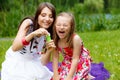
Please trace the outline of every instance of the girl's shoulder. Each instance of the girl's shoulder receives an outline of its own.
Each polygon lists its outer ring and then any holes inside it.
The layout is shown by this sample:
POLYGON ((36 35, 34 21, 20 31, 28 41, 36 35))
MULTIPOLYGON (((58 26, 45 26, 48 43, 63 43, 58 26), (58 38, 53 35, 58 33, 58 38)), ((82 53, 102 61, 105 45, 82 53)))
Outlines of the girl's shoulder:
POLYGON ((73 36, 73 40, 81 40, 81 38, 78 34, 74 33, 73 36))
POLYGON ((74 34, 73 37, 73 44, 79 44, 77 43, 83 44, 83 42, 81 38, 78 34, 74 34))

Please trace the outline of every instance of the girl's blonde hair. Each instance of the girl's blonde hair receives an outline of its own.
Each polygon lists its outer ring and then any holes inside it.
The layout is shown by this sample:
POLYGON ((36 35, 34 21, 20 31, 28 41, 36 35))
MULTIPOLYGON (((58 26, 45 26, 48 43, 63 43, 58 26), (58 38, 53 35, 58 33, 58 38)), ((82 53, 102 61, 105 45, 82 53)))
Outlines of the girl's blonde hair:
POLYGON ((58 46, 58 42, 59 38, 56 32, 55 26, 57 18, 60 16, 64 17, 68 17, 70 20, 70 24, 71 28, 69 34, 67 41, 67 43, 70 45, 68 46, 72 48, 73 46, 73 40, 72 39, 74 34, 75 28, 75 20, 73 14, 69 12, 61 12, 61 13, 57 15, 54 26, 53 27, 53 38, 56 45, 57 46, 58 46))

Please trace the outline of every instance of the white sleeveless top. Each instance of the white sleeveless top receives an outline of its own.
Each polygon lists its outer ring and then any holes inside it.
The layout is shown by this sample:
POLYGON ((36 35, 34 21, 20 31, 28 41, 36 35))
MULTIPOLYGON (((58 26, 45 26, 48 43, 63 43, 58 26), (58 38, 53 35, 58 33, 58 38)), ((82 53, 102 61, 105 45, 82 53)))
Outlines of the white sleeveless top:
MULTIPOLYGON (((42 65, 41 60, 40 62, 41 56, 40 52, 41 52, 44 46, 45 42, 45 36, 41 36, 40 38, 36 37, 34 39, 32 43, 30 42, 29 45, 23 47, 21 50, 17 51, 14 52, 11 47, 7 50, 5 57, 5 61, 2 63, 1 76, 1 80, 50 80, 50 78, 51 78, 53 74, 46 66, 42 65), (31 45, 32 44, 32 47, 31 45)), ((31 27, 28 33, 28 34, 33 31, 32 27, 31 27)))

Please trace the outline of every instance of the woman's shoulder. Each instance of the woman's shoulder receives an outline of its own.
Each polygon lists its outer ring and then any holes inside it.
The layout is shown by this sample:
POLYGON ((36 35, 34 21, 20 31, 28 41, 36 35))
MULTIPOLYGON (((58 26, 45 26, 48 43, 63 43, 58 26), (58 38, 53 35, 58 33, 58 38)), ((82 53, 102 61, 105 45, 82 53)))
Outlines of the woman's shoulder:
POLYGON ((24 19, 23 23, 33 24, 33 21, 29 18, 25 18, 27 19, 24 19))
POLYGON ((24 18, 20 24, 19 27, 21 29, 25 29, 32 25, 33 23, 32 19, 28 18, 24 18))
POLYGON ((21 24, 25 23, 28 24, 33 24, 34 17, 26 17, 22 19, 21 24))

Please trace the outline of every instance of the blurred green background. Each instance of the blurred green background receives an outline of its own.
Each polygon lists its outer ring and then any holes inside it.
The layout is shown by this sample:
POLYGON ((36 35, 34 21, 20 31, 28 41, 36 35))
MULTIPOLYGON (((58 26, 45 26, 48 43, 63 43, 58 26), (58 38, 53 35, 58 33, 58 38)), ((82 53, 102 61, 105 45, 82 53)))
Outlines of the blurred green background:
POLYGON ((93 31, 109 30, 113 30, 118 29, 120 28, 120 0, 0 0, 0 37, 8 37, 15 36, 17 32, 19 22, 25 17, 28 16, 34 16, 36 10, 39 4, 44 1, 51 2, 56 8, 57 13, 61 12, 62 11, 67 11, 71 12, 75 15, 76 21, 76 31, 84 32, 93 31))
MULTIPOLYGON (((120 80, 119 73, 120 75, 120 36, 119 38, 120 32, 120 0, 0 0, 0 64, 2 63, 5 57, 5 53, 12 43, 13 39, 15 36, 17 32, 19 23, 24 17, 29 16, 34 16, 36 10, 38 6, 41 2, 50 2, 55 6, 57 13, 64 11, 68 11, 73 13, 75 17, 76 23, 76 31, 80 36, 83 40, 85 47, 90 51, 93 61, 94 62, 98 63, 100 62, 104 62, 104 64, 105 68, 109 71, 111 75, 109 80, 120 80)), ((0 67, 1 69, 1 65, 0 67)))

